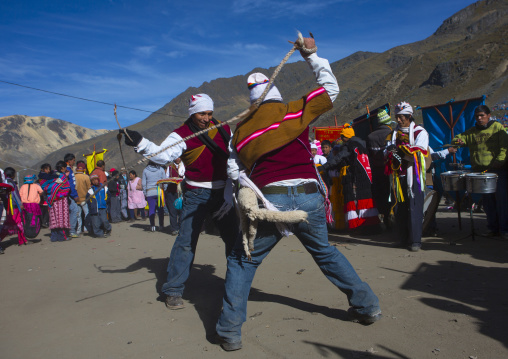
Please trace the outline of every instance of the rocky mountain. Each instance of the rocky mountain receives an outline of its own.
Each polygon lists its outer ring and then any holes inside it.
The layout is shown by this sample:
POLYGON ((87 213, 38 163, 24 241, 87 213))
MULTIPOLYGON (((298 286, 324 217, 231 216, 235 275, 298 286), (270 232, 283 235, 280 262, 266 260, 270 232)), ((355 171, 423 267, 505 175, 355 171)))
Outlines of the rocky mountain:
POLYGON ((107 130, 94 130, 82 127, 62 120, 41 116, 34 117, 19 115, 15 115, 0 118, 0 161, 4 167, 8 166, 17 167, 7 163, 6 161, 12 162, 24 166, 30 166, 37 163, 53 152, 67 146, 107 133, 107 130))
MULTIPOLYGON (((334 109, 321 117, 315 125, 332 125, 335 114, 340 123, 345 123, 366 112, 366 107, 375 108, 387 102, 394 104, 403 100, 415 105, 425 106, 444 103, 453 98, 457 100, 488 95, 487 104, 499 103, 508 99, 508 2, 504 0, 481 0, 447 18, 431 37, 418 42, 399 46, 382 53, 358 52, 338 61, 330 63, 338 80, 341 91, 334 105, 334 109)), ((158 144, 175 128, 185 121, 189 95, 206 92, 214 99, 215 105, 214 117, 225 121, 248 107, 249 99, 246 81, 249 74, 219 79, 204 83, 198 88, 191 87, 141 122, 131 127, 158 144)), ((315 87, 315 79, 305 62, 299 61, 285 66, 276 80, 276 84, 286 101, 295 100, 315 87)), ((47 160, 52 163, 68 151, 78 154, 90 152, 94 143, 100 148, 109 148, 108 163, 115 166, 122 166, 115 134, 110 133, 69 147, 49 156, 47 160)), ((124 150, 125 160, 129 164, 140 157, 131 150, 124 150)), ((252 69, 270 75, 275 68, 265 69, 252 69)))

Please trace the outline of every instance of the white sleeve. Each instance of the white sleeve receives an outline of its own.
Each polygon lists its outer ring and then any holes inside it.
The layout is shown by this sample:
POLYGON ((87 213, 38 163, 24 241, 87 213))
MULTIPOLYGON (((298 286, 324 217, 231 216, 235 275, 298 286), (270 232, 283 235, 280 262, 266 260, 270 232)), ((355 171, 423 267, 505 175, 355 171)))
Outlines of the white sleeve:
POLYGON ((229 150, 230 154, 227 163, 227 171, 228 177, 232 179, 233 180, 237 180, 239 176, 240 171, 244 169, 244 167, 238 157, 238 152, 237 154, 236 148, 233 147, 232 142, 232 137, 229 144, 229 150))
POLYGON ((423 150, 426 151, 429 146, 429 138, 428 134, 426 130, 422 130, 418 135, 415 140, 415 146, 419 147, 423 150))
POLYGON ((178 169, 178 174, 180 177, 184 177, 185 173, 185 166, 183 162, 181 162, 178 169))
MULTIPOLYGON (((160 147, 145 138, 143 138, 139 144, 135 149, 138 153, 142 153, 146 157, 156 153, 173 144, 182 140, 181 136, 174 132, 173 132, 161 143, 160 147)), ((168 162, 172 162, 177 158, 181 156, 183 152, 187 149, 185 142, 182 142, 177 145, 168 148, 154 157, 150 158, 150 160, 156 163, 164 165, 168 162)))
POLYGON ((448 149, 446 149, 439 151, 436 152, 432 150, 432 147, 430 152, 432 160, 435 160, 444 159, 449 153, 448 149))
POLYGON ((321 86, 325 88, 332 102, 336 99, 339 93, 339 88, 336 77, 334 75, 329 64, 328 60, 318 57, 316 53, 314 53, 304 58, 312 70, 316 78, 317 83, 321 86))

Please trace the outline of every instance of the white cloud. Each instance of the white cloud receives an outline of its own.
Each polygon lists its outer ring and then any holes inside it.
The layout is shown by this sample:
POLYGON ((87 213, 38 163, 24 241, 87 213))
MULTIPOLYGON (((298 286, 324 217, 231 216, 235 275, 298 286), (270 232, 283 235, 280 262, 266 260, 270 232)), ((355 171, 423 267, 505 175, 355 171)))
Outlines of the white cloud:
POLYGON ((150 57, 152 55, 156 48, 156 46, 139 46, 134 49, 135 53, 138 55, 146 57, 150 57))
POLYGON ((172 51, 165 54, 167 57, 174 58, 180 58, 185 56, 185 52, 181 51, 172 51))
POLYGON ((286 17, 294 14, 303 15, 312 15, 318 11, 337 3, 350 2, 354 0, 323 0, 318 2, 313 0, 295 1, 289 1, 285 0, 281 1, 261 0, 234 0, 232 7, 234 13, 241 14, 250 13, 251 15, 255 15, 261 13, 268 18, 277 18, 285 16, 286 17))

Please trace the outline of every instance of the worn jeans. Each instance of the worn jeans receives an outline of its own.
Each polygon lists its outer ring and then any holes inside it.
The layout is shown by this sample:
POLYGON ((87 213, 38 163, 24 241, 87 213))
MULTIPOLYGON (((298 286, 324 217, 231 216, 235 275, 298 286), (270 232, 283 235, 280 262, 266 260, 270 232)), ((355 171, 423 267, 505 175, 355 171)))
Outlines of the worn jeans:
POLYGON ((77 229, 78 223, 81 228, 81 222, 80 212, 77 204, 74 199, 70 198, 69 199, 69 211, 70 229, 69 233, 72 234, 81 233, 81 229, 80 227, 77 233, 77 229))
MULTIPOLYGON (((308 213, 307 221, 292 226, 292 231, 311 255, 325 276, 340 290, 347 295, 349 303, 359 314, 376 314, 380 312, 378 299, 367 283, 363 282, 347 259, 333 246, 329 245, 323 197, 320 193, 308 194, 297 192, 296 187, 288 187, 288 194, 266 194, 265 197, 281 211, 302 210, 308 213)), ((247 299, 256 270, 263 260, 282 237, 273 223, 260 221, 254 243, 254 250, 251 254, 252 260, 248 259, 243 251, 241 239, 236 242, 234 249, 228 257, 227 270, 225 282, 225 293, 223 301, 223 308, 216 326, 216 332, 229 343, 234 343, 241 340, 241 325, 246 321, 247 299)))
MULTIPOLYGON (((166 283, 162 286, 162 290, 166 295, 173 296, 182 296, 194 259, 198 238, 200 233, 207 213, 214 213, 221 207, 224 202, 224 189, 216 189, 194 188, 185 191, 183 197, 182 219, 179 233, 176 239, 171 252, 167 269, 168 274, 166 283)), ((230 253, 237 239, 241 238, 239 228, 238 221, 233 207, 228 213, 219 220, 215 220, 220 232, 220 235, 226 246, 226 256, 230 253)))
POLYGON ((78 213, 77 230, 77 234, 80 234, 82 230, 83 227, 85 231, 89 231, 89 230, 86 225, 86 219, 89 211, 86 202, 84 206, 80 205, 78 205, 78 213), (82 213, 84 213, 84 217, 85 221, 83 224, 82 217, 82 213))
POLYGON ((104 235, 104 231, 111 231, 112 227, 107 218, 107 209, 98 209, 98 213, 93 215, 90 215, 93 229, 93 234, 96 236, 102 236, 104 235))
POLYGON ((508 233, 508 193, 507 195, 508 187, 508 173, 506 169, 502 169, 498 170, 490 170, 489 173, 496 173, 498 176, 497 184, 495 193, 487 194, 482 194, 484 208, 487 218, 487 222, 489 231, 503 233, 508 233))

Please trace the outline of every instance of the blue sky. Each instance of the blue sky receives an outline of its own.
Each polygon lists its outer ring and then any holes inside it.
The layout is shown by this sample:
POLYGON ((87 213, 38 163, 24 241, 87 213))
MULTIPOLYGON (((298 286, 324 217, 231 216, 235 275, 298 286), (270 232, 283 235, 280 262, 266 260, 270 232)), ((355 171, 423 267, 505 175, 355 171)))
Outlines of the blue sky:
MULTIPOLYGON (((319 49, 318 54, 334 62, 357 51, 382 52, 396 46, 424 39, 432 34, 446 18, 474 2, 470 0, 385 1, 381 0, 327 0, 315 1, 222 0, 218 1, 126 0, 0 0, 0 80, 60 93, 151 111, 155 111, 186 89, 220 77, 230 77, 247 73, 255 67, 265 68, 277 65, 290 47, 287 40, 294 40, 297 29, 304 33, 313 32, 319 49)), ((17 114, 33 116, 49 116, 94 129, 116 129, 112 107, 35 91, 0 82, 0 117, 17 114)), ((120 123, 125 126, 141 121, 150 114, 121 108, 117 111, 120 123)), ((300 60, 299 55, 295 54, 291 61, 300 60)))

